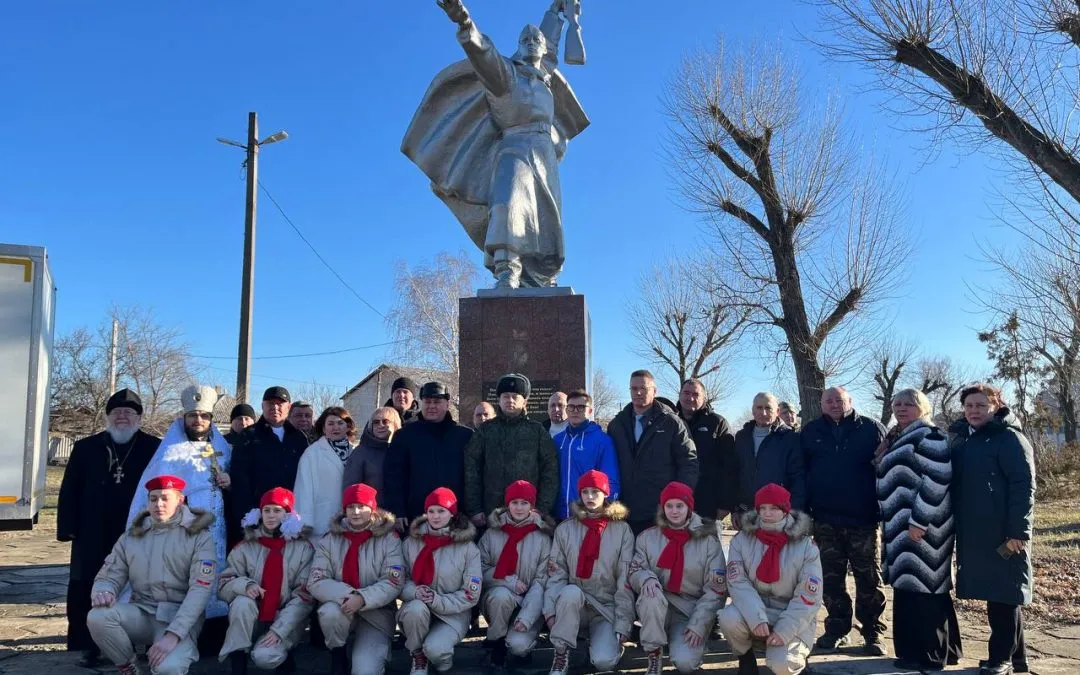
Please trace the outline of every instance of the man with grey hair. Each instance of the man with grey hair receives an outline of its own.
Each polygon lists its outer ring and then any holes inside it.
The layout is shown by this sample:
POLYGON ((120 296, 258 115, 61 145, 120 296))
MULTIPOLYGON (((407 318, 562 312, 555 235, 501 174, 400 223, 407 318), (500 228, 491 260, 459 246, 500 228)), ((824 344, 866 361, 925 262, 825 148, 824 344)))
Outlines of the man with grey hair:
POLYGON ((807 509, 814 521, 814 537, 820 549, 823 574, 823 603, 828 613, 824 632, 815 645, 821 651, 831 651, 847 644, 852 625, 852 601, 846 590, 847 569, 850 565, 856 588, 854 611, 865 643, 864 652, 872 656, 885 656, 886 648, 882 638, 886 628, 882 620, 886 603, 880 569, 879 509, 876 490, 875 452, 885 437, 885 430, 876 420, 859 414, 854 410, 851 397, 844 387, 835 386, 825 390, 821 397, 822 416, 805 424, 801 432, 802 449, 806 465, 808 490, 807 509))
POLYGON ((545 428, 549 431, 550 436, 554 439, 556 435, 566 430, 568 425, 567 410, 567 394, 558 390, 552 394, 547 402, 548 418, 543 424, 545 428))
POLYGON ((85 652, 82 664, 91 669, 99 662, 100 654, 87 629, 86 619, 91 607, 91 586, 107 555, 126 528, 129 506, 140 485, 140 478, 162 440, 139 429, 144 411, 139 395, 130 389, 123 389, 111 395, 106 404, 105 431, 83 438, 74 444, 61 485, 58 499, 56 536, 58 541, 71 543, 71 561, 67 597, 67 650, 85 652))
POLYGON ((298 430, 302 432, 309 442, 314 441, 314 423, 315 419, 314 410, 312 404, 303 400, 298 400, 293 402, 289 410, 288 421, 298 430))
POLYGON ((739 475, 739 502, 733 524, 739 525, 739 515, 754 509, 754 496, 761 487, 773 483, 783 486, 791 493, 791 507, 799 511, 805 509, 806 493, 805 473, 798 435, 778 417, 778 398, 770 392, 760 392, 753 399, 753 419, 746 423, 735 435, 735 450, 738 457, 739 475))
POLYGON ((781 420, 790 427, 797 431, 801 428, 801 424, 798 411, 793 404, 787 401, 779 401, 779 415, 781 420))

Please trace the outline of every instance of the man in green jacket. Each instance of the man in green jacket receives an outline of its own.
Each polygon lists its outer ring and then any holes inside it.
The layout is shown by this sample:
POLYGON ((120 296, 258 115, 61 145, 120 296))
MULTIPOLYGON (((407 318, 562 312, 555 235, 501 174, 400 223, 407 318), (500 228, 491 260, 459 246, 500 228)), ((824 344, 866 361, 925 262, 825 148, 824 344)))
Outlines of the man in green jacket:
POLYGON ((505 488, 513 481, 523 479, 537 485, 538 493, 536 508, 543 513, 551 513, 559 485, 557 452, 548 432, 540 423, 527 418, 526 403, 532 386, 524 375, 513 373, 501 377, 496 389, 499 400, 499 406, 495 419, 484 424, 476 430, 466 449, 465 456, 465 492, 467 512, 478 527, 484 525, 488 512, 503 504, 505 488))

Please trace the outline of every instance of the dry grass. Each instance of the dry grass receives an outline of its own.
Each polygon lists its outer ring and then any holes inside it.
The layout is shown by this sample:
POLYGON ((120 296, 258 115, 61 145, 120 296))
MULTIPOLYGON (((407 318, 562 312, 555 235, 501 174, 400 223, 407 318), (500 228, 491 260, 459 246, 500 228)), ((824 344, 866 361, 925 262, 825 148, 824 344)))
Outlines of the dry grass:
MULTIPOLYGON (((1080 500, 1070 499, 1037 504, 1035 510, 1034 555, 1035 585, 1034 602, 1025 612, 1025 619, 1037 623, 1060 625, 1080 624, 1080 500)), ((958 607, 964 612, 979 615, 978 621, 985 621, 985 605, 981 602, 959 600, 958 607)))

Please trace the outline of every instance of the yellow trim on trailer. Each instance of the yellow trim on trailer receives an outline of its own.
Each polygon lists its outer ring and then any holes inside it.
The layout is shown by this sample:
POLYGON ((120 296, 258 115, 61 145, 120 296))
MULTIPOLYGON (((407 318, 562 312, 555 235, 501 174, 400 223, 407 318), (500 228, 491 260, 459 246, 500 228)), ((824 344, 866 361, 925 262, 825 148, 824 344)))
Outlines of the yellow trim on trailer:
POLYGON ((0 257, 0 264, 7 264, 20 265, 24 267, 24 283, 32 283, 32 275, 33 263, 32 259, 7 257, 0 257))
POLYGON ((0 495, 0 504, 4 504, 15 503, 20 499, 15 496, 8 496, 0 495))

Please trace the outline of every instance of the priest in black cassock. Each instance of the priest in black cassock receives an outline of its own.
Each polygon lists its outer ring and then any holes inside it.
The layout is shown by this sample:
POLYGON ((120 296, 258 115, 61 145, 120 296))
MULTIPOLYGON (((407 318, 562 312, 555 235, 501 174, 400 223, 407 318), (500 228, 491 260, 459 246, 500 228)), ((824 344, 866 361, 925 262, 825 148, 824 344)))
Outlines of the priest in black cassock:
POLYGON ((127 526, 128 511, 143 472, 159 446, 160 439, 139 430, 143 409, 139 396, 127 388, 110 396, 106 406, 106 430, 75 442, 60 488, 57 521, 57 540, 63 542, 72 541, 69 585, 67 594, 68 650, 83 650, 87 652, 84 664, 91 666, 97 662, 99 652, 88 631, 86 621, 91 605, 91 588, 95 577, 113 546, 127 526))

